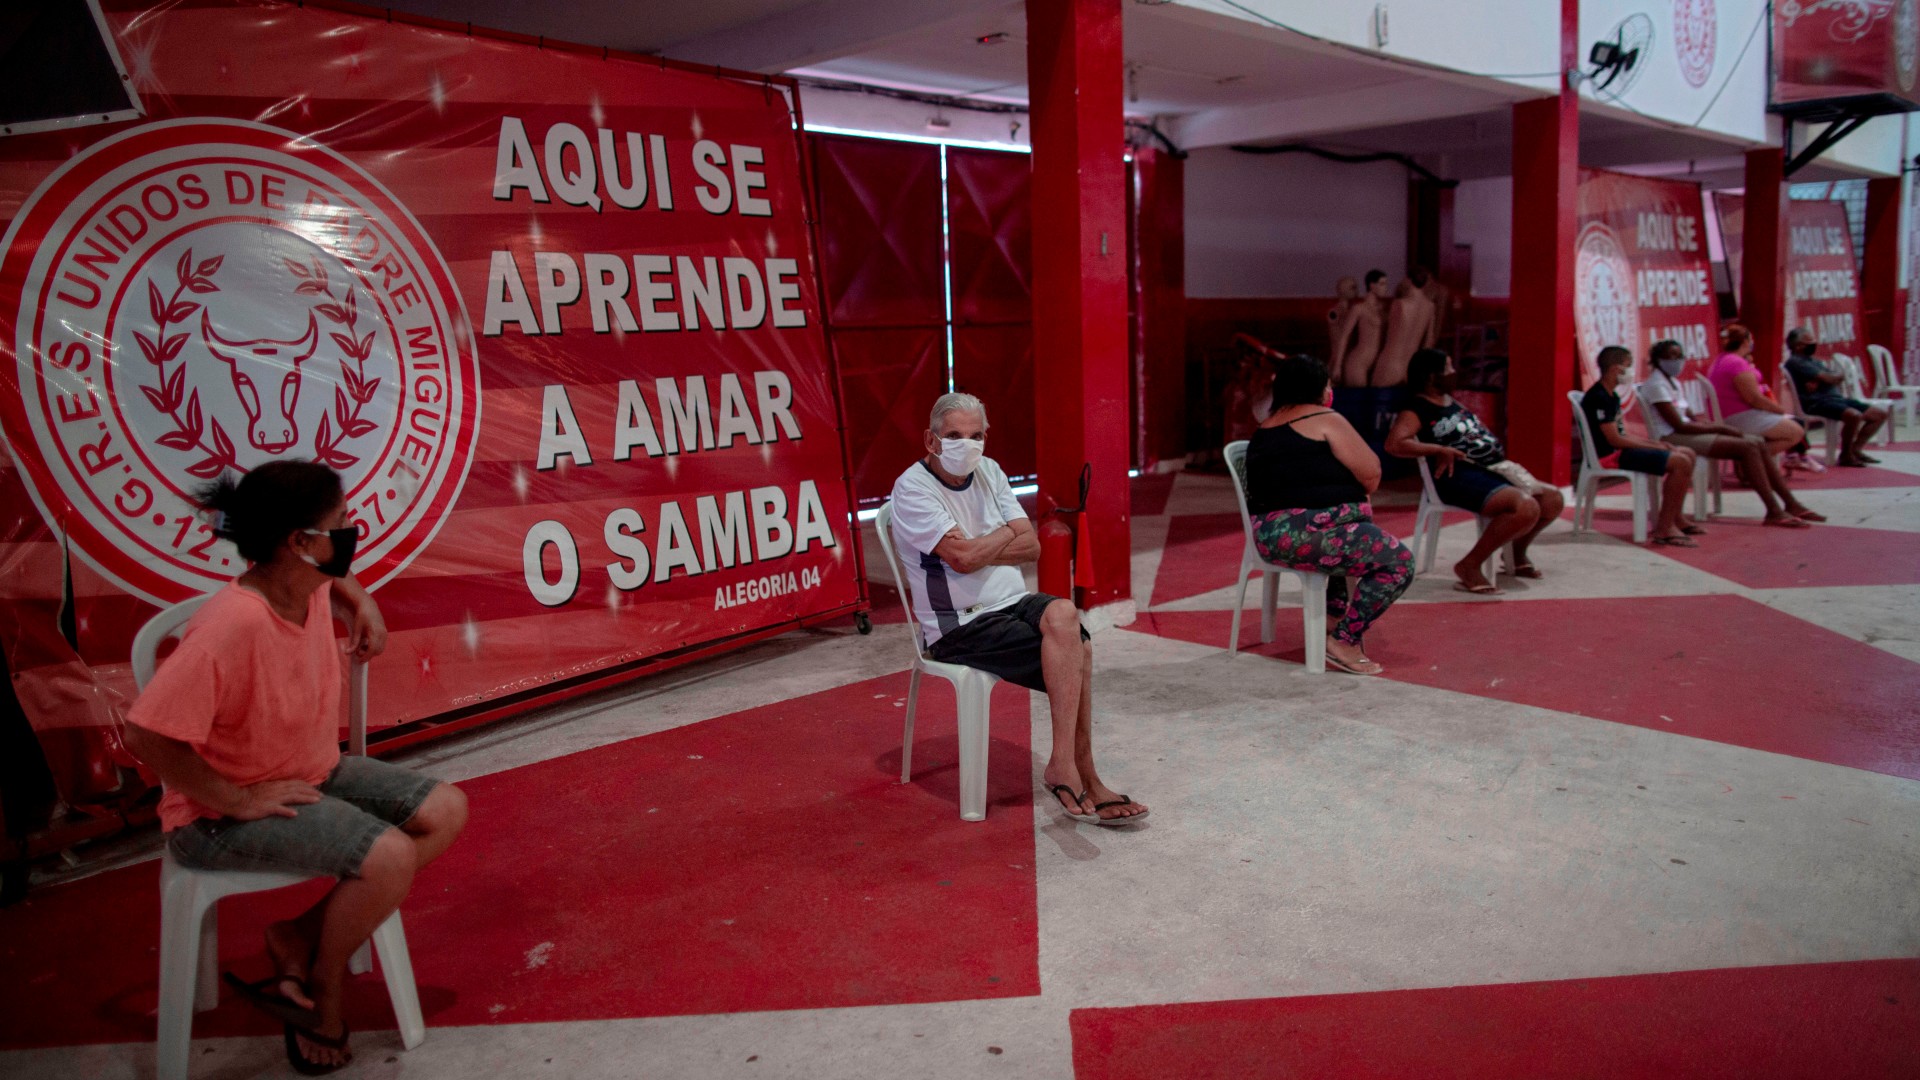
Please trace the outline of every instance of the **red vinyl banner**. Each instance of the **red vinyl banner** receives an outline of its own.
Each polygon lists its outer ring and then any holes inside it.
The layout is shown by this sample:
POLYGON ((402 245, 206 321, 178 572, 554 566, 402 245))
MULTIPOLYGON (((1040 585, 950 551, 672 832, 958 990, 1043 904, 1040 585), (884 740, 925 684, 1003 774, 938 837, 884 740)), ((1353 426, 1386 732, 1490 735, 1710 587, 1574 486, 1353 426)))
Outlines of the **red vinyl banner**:
POLYGON ((1773 5, 1773 104, 1784 106, 1834 99, 1888 97, 1919 103, 1920 63, 1920 0, 1801 0, 1773 5))
POLYGON ((1597 355, 1602 348, 1616 344, 1634 352, 1636 378, 1645 375, 1648 349, 1655 342, 1670 339, 1681 343, 1689 360, 1707 360, 1715 343, 1718 314, 1712 283, 1701 192, 1699 185, 1582 168, 1578 191, 1578 236, 1576 254, 1576 326, 1583 387, 1597 378, 1597 355))
POLYGON ((22 700, 38 728, 105 724, 130 695, 130 637, 157 608, 216 588, 245 568, 193 505, 196 485, 279 458, 316 458, 342 473, 360 542, 354 572, 377 596, 393 634, 387 657, 372 666, 375 727, 432 717, 579 675, 855 608, 862 604, 837 396, 825 348, 791 88, 660 63, 285 3, 103 3, 146 115, 141 121, 0 139, 0 417, 8 451, 0 574, 0 635, 22 700))
MULTIPOLYGON (((1788 244, 1785 269, 1787 277, 1785 327, 1808 327, 1819 337, 1821 357, 1838 351, 1868 366, 1863 309, 1859 286, 1859 268, 1845 206, 1838 201, 1793 199, 1787 202, 1788 244)), ((1744 198, 1738 194, 1715 193, 1714 200, 1721 224, 1723 245, 1737 290, 1742 252, 1744 198)))

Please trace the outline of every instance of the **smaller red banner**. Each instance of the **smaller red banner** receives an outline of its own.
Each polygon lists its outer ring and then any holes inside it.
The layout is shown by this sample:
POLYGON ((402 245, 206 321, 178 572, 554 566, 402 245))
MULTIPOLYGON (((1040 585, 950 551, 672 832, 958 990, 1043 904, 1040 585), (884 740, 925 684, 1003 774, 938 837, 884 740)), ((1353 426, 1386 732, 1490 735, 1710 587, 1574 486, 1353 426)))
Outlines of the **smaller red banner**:
MULTIPOLYGON (((1789 200, 1787 211, 1786 298, 1785 327, 1807 327, 1817 334, 1822 358, 1836 351, 1866 363, 1865 323, 1860 292, 1859 269, 1845 207, 1840 202, 1820 200, 1789 200)), ((1725 253, 1737 290, 1743 249, 1743 195, 1715 193, 1715 206, 1720 217, 1725 253)))
POLYGON ((1634 352, 1636 377, 1645 373, 1647 352, 1653 343, 1670 339, 1679 342, 1689 360, 1706 360, 1715 344, 1718 314, 1707 247, 1701 190, 1697 184, 1582 169, 1578 197, 1579 229, 1576 252, 1576 323, 1582 386, 1597 379, 1597 355, 1605 346, 1623 346, 1634 352))

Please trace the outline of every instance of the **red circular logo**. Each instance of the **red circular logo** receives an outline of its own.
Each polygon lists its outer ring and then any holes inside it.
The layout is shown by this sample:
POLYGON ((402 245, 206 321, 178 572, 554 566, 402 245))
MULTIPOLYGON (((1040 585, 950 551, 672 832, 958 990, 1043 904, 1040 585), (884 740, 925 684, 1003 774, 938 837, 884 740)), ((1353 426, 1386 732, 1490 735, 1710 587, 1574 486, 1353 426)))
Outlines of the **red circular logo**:
POLYGON ((1675 53, 1683 76, 1689 85, 1696 88, 1703 87, 1709 79, 1715 63, 1717 38, 1717 17, 1714 0, 1674 0, 1674 29, 1675 53))
POLYGON ((379 183, 346 159, 297 134, 241 121, 196 119, 144 125, 94 145, 53 173, 26 202, 0 248, 0 338, 14 349, 19 395, 0 399, 0 419, 41 511, 90 563, 131 592, 163 605, 206 591, 238 574, 245 562, 196 512, 192 491, 215 477, 280 458, 311 458, 340 471, 361 541, 354 569, 372 588, 396 575, 433 538, 465 479, 478 429, 480 394, 473 336, 447 267, 415 220, 379 183))

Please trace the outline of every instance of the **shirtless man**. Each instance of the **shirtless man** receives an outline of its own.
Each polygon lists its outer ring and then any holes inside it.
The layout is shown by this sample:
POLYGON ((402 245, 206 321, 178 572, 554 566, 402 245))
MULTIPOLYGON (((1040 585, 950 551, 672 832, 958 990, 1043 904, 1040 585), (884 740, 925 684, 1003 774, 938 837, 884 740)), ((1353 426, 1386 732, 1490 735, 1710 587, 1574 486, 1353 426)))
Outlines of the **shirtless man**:
POLYGON ((1329 357, 1336 353, 1336 335, 1347 314, 1361 300, 1361 292, 1359 282, 1351 276, 1343 276, 1336 281, 1336 302, 1327 314, 1329 339, 1329 357))
POLYGON ((1347 387, 1367 387, 1384 341, 1388 306, 1388 289, 1385 272, 1375 269, 1365 275, 1365 296, 1347 312, 1345 319, 1334 330, 1334 348, 1328 366, 1338 384, 1347 387))
POLYGON ((1405 381, 1408 362, 1417 349, 1429 347, 1437 335, 1435 331, 1438 315, 1435 305, 1411 280, 1403 280, 1389 308, 1384 343, 1370 377, 1370 384, 1376 388, 1396 387, 1405 381))

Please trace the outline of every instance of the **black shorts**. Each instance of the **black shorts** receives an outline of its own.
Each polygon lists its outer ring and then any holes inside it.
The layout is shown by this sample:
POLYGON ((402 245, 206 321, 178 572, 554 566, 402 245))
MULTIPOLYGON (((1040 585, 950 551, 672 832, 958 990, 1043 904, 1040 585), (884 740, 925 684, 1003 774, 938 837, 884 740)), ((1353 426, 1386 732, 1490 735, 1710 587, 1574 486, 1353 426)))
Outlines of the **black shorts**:
POLYGON ((1640 448, 1629 448, 1617 452, 1617 467, 1623 470, 1652 475, 1665 475, 1671 455, 1669 451, 1640 448))
POLYGON ((1817 394, 1803 397, 1801 403, 1805 413, 1812 416, 1835 420, 1844 419, 1844 414, 1849 409, 1863 414, 1872 406, 1867 402, 1850 398, 1837 394, 1817 394))
MULTIPOLYGON (((928 650, 932 658, 941 662, 954 663, 986 671, 1006 681, 1037 691, 1046 691, 1041 660, 1041 619, 1046 607, 1060 598, 1042 593, 1031 593, 1003 609, 985 613, 939 638, 928 650)), ((1080 632, 1082 641, 1091 639, 1083 625, 1080 632)))

